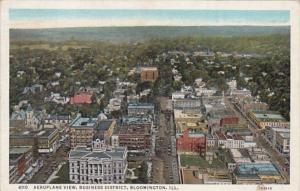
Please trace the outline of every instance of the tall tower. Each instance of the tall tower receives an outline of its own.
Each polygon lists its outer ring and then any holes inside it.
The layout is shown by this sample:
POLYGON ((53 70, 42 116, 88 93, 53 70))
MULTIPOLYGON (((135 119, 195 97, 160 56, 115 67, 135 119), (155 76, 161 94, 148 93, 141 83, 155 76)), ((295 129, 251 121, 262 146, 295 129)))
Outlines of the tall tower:
POLYGON ((25 120, 26 125, 31 126, 33 118, 33 110, 31 106, 31 104, 28 104, 26 111, 26 122, 25 120))

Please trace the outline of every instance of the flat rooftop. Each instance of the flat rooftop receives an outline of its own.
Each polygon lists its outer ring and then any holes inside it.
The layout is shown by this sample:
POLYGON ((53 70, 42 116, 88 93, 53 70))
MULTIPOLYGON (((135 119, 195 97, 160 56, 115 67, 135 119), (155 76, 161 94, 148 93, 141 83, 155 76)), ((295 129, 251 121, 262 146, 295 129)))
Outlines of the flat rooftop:
POLYGON ((71 128, 78 127, 91 127, 95 126, 97 122, 97 118, 88 118, 81 117, 77 118, 73 121, 71 122, 70 126, 71 128))
POLYGON ((226 107, 226 106, 219 104, 221 105, 217 104, 219 105, 214 105, 210 112, 209 113, 209 118, 214 118, 229 117, 236 116, 236 115, 231 109, 226 107))
POLYGON ((133 117, 129 116, 125 117, 122 118, 122 124, 129 124, 127 125, 132 124, 152 124, 153 120, 151 116, 150 115, 147 115, 143 116, 137 116, 133 117))
POLYGON ((150 135, 150 131, 151 125, 149 124, 139 125, 133 124, 129 124, 131 125, 122 125, 119 131, 119 134, 127 134, 144 135, 150 135))
POLYGON ((157 67, 141 67, 141 71, 150 71, 157 70, 157 67))
POLYGON ((98 130, 104 131, 109 129, 111 125, 114 121, 115 120, 110 119, 109 120, 105 120, 99 121, 99 123, 97 127, 97 131, 98 130))
POLYGON ((194 119, 199 119, 199 121, 202 116, 201 112, 187 113, 182 110, 175 109, 174 112, 174 116, 175 120, 179 118, 184 118, 189 119, 193 118, 194 119))
POLYGON ((36 136, 43 137, 48 137, 58 129, 55 128, 46 128, 39 131, 27 130, 20 131, 10 132, 10 138, 19 138, 32 137, 36 136))
POLYGON ((32 148, 32 146, 13 146, 15 147, 10 147, 9 150, 9 154, 22 154, 27 152, 31 150, 32 148))
POLYGON ((279 176, 280 174, 278 170, 275 166, 275 165, 269 162, 270 163, 247 163, 238 165, 237 169, 238 173, 238 174, 245 175, 257 174, 258 175, 274 175, 279 176))
POLYGON ((132 103, 129 103, 128 106, 129 109, 134 108, 147 108, 154 109, 154 105, 151 103, 147 103, 136 102, 132 103))
POLYGON ((290 137, 290 133, 288 132, 283 132, 279 133, 280 136, 286 139, 289 139, 290 137))
POLYGON ((36 135, 40 137, 48 137, 53 133, 58 130, 55 128, 46 128, 48 129, 44 129, 37 133, 36 135))
POLYGON ((275 120, 286 121, 286 120, 281 114, 274 111, 262 111, 252 110, 253 115, 257 118, 261 120, 267 120, 265 121, 271 120, 275 120))

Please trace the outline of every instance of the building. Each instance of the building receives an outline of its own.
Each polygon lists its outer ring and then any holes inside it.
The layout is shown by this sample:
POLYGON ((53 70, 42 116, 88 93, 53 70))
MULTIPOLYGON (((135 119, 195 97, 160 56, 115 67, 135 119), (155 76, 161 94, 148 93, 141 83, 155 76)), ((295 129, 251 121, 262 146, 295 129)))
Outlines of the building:
POLYGON ((146 81, 150 82, 154 82, 158 77, 158 71, 157 67, 143 67, 142 66, 141 71, 140 77, 142 82, 146 82, 146 81))
POLYGON ((38 139, 38 149, 39 153, 49 153, 56 152, 60 145, 59 144, 59 132, 57 128, 45 128, 38 132, 36 135, 38 139))
POLYGON ((75 183, 86 184, 117 184, 124 183, 126 174, 127 166, 127 150, 125 147, 109 148, 98 148, 88 149, 85 147, 77 147, 70 151, 69 156, 69 173, 70 181, 75 183))
POLYGON ((17 128, 24 128, 26 123, 26 112, 23 110, 18 110, 20 111, 16 111, 12 112, 9 123, 10 127, 12 128, 16 127, 17 128))
POLYGON ((277 112, 273 111, 261 111, 251 110, 248 115, 257 126, 262 129, 265 129, 266 126, 275 127, 289 127, 290 124, 289 123, 282 115, 277 112))
POLYGON ((240 135, 236 134, 231 135, 222 133, 223 132, 217 132, 216 131, 215 136, 217 140, 218 147, 227 148, 244 148, 244 144, 245 142, 243 138, 240 135))
POLYGON ((265 139, 269 142, 272 147, 282 154, 287 155, 289 154, 290 150, 290 130, 289 128, 275 127, 268 127, 268 125, 265 129, 265 134, 264 132, 265 139))
POLYGON ((203 184, 208 184, 221 185, 225 185, 232 184, 232 180, 231 178, 228 174, 224 173, 206 173, 202 175, 203 177, 203 184))
POLYGON ((56 115, 48 115, 44 120, 44 124, 51 124, 58 128, 63 128, 67 126, 71 121, 71 116, 69 115, 60 115, 54 114, 56 115))
POLYGON ((92 102, 92 93, 91 93, 87 91, 82 91, 80 92, 76 92, 73 97, 70 98, 70 103, 73 104, 91 104, 92 102))
POLYGON ((143 124, 132 124, 128 125, 124 124, 125 125, 122 125, 118 134, 118 138, 119 146, 123 146, 128 148, 128 150, 133 151, 141 151, 143 152, 151 149, 151 125, 147 124, 141 125, 143 124))
POLYGON ((34 84, 34 85, 27 87, 25 87, 22 93, 23 94, 33 93, 33 94, 38 92, 42 92, 43 90, 43 85, 39 84, 34 84))
POLYGON ((246 163, 238 165, 233 174, 234 174, 234 182, 238 184, 259 184, 264 183, 262 184, 270 183, 268 184, 275 183, 282 183, 283 179, 275 165, 269 162, 270 163, 246 163))
POLYGON ((197 96, 204 96, 209 97, 214 95, 217 91, 216 89, 210 89, 203 87, 199 87, 201 88, 195 88, 196 97, 197 96))
POLYGON ((10 177, 9 182, 12 183, 18 183, 18 182, 21 176, 25 174, 26 170, 30 167, 33 162, 33 155, 32 146, 15 146, 9 148, 9 175, 10 177))
POLYGON ((269 105, 263 102, 257 101, 251 96, 249 97, 245 97, 239 98, 238 96, 235 100, 237 104, 240 108, 241 110, 247 114, 251 111, 253 110, 266 111, 269 109, 269 105))
POLYGON ((188 130, 192 130, 200 132, 207 133, 208 131, 207 124, 207 120, 206 122, 205 118, 200 111, 186 111, 175 109, 174 111, 174 115, 176 130, 176 134, 181 134, 183 131, 188 130))
POLYGON ((10 146, 32 146, 35 152, 35 148, 39 153, 49 153, 56 152, 59 146, 59 133, 58 129, 54 128, 44 128, 44 129, 37 131, 27 130, 12 132, 10 132, 9 141, 10 139, 10 146))
POLYGON ((63 105, 69 103, 70 99, 69 97, 65 97, 60 95, 59 93, 54 93, 52 91, 49 97, 45 97, 44 100, 46 102, 53 102, 57 104, 61 104, 63 105))
POLYGON ((216 137, 210 134, 207 134, 206 137, 206 144, 207 148, 213 148, 217 146, 217 141, 216 137))
POLYGON ((142 103, 138 102, 136 103, 129 103, 128 105, 127 112, 128 110, 128 115, 131 116, 143 115, 147 115, 151 114, 152 116, 154 113, 154 105, 150 103, 142 103))
POLYGON ((173 102, 173 108, 176 109, 187 110, 191 110, 200 111, 201 110, 201 106, 202 106, 200 98, 187 98, 183 99, 175 99, 173 102))
POLYGON ((70 142, 70 146, 71 148, 75 148, 77 146, 86 146, 91 144, 94 138, 95 132, 96 127, 98 126, 98 118, 85 118, 80 116, 82 115, 78 115, 69 125, 70 142))
POLYGON ((264 148, 258 147, 255 147, 251 148, 247 148, 247 150, 248 154, 251 159, 251 161, 252 161, 256 163, 268 163, 272 160, 271 159, 269 155, 264 148))
POLYGON ((13 112, 10 118, 10 127, 17 127, 30 128, 34 130, 37 130, 41 128, 42 122, 45 116, 43 111, 35 111, 31 106, 31 104, 27 104, 27 106, 25 110, 23 109, 19 109, 13 112))
POLYGON ((184 99, 186 94, 187 93, 179 91, 177 92, 173 92, 172 95, 172 101, 176 100, 177 99, 184 99))
POLYGON ((140 96, 135 94, 130 94, 132 95, 127 95, 127 103, 135 103, 139 102, 140 96))
POLYGON ((185 130, 181 135, 177 137, 176 142, 177 151, 180 152, 194 152, 204 155, 206 151, 206 136, 202 133, 195 132, 187 130, 185 130))
POLYGON ((119 111, 121 108, 122 103, 122 99, 118 98, 111 98, 109 101, 109 105, 108 103, 107 108, 108 112, 117 111, 119 111))
POLYGON ((239 123, 239 119, 238 116, 236 116, 234 112, 228 108, 222 105, 215 105, 213 109, 209 112, 208 113, 208 126, 210 127, 215 125, 220 126, 232 125, 236 125, 239 123))
POLYGON ((96 127, 95 131, 94 140, 98 138, 104 140, 105 144, 110 144, 111 140, 111 137, 113 133, 114 129, 116 126, 116 120, 112 119, 105 119, 107 120, 103 120, 99 121, 99 123, 96 127))

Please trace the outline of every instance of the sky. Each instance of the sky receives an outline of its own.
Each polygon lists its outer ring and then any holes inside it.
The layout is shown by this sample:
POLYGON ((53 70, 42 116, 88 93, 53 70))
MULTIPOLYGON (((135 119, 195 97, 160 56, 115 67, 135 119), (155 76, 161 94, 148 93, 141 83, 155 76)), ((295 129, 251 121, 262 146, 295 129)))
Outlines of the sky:
POLYGON ((187 10, 149 9, 145 10, 139 9, 121 9, 117 10, 105 9, 10 9, 9 15, 11 28, 39 28, 56 27, 105 26, 205 26, 244 25, 256 25, 274 26, 290 25, 290 16, 289 11, 279 10, 187 10))

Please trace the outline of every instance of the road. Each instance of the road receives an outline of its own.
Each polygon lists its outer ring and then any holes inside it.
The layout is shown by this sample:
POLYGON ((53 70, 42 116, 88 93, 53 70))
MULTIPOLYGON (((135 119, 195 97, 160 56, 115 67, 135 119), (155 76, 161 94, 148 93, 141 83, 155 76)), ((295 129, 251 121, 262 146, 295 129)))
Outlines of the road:
MULTIPOLYGON (((157 136, 156 141, 156 146, 155 150, 156 158, 157 163, 161 163, 163 167, 163 177, 161 174, 160 169, 153 172, 153 178, 157 175, 161 177, 158 183, 157 181, 156 183, 178 184, 179 182, 178 168, 178 164, 176 156, 176 144, 175 131, 173 123, 173 115, 171 114, 164 113, 160 112, 166 108, 159 108, 161 109, 158 114, 159 115, 158 120, 159 118, 159 127, 157 136)), ((166 98, 161 98, 160 101, 164 102, 166 98)), ((160 104, 161 106, 166 104, 160 104)))
POLYGON ((68 143, 64 143, 55 153, 45 154, 40 157, 44 162, 44 164, 43 166, 34 176, 28 183, 42 184, 46 182, 46 180, 50 177, 52 173, 58 166, 61 163, 68 160, 68 156, 69 150, 68 143))
POLYGON ((255 136, 254 139, 259 147, 261 147, 265 148, 268 153, 270 154, 272 162, 276 165, 278 169, 284 178, 285 183, 289 183, 290 178, 288 173, 285 169, 285 160, 284 156, 280 154, 270 146, 270 144, 266 141, 260 128, 246 115, 237 104, 227 99, 226 100, 228 106, 229 106, 238 113, 240 118, 246 120, 248 123, 248 127, 255 136))

